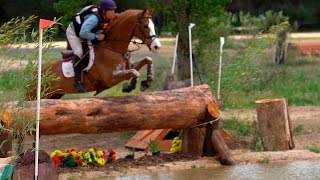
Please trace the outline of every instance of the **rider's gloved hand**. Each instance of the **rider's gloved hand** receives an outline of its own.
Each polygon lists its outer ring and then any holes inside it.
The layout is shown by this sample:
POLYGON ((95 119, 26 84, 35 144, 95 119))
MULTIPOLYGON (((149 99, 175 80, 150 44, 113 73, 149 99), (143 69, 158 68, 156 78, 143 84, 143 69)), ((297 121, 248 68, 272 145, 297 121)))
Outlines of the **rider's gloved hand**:
POLYGON ((100 33, 96 34, 96 39, 99 41, 101 41, 105 39, 105 35, 103 33, 100 33))

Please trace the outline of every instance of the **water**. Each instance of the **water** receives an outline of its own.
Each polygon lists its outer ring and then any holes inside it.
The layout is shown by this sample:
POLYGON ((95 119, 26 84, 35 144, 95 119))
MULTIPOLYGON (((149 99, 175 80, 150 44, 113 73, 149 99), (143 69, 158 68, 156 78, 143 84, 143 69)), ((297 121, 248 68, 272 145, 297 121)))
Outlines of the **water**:
POLYGON ((170 171, 148 174, 126 176, 106 177, 101 179, 120 180, 208 180, 212 179, 217 180, 320 180, 320 161, 297 161, 290 163, 280 163, 258 164, 249 165, 227 166, 220 167, 209 169, 199 168, 195 168, 187 170, 174 171, 170 171))

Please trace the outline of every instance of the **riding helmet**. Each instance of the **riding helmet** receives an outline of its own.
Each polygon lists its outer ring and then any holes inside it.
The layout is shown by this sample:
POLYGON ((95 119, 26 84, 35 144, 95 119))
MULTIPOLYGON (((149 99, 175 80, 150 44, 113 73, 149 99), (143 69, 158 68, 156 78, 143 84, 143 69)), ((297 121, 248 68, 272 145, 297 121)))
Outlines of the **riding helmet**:
POLYGON ((101 0, 100 5, 99 9, 100 8, 102 10, 115 10, 117 8, 116 3, 112 0, 101 0))

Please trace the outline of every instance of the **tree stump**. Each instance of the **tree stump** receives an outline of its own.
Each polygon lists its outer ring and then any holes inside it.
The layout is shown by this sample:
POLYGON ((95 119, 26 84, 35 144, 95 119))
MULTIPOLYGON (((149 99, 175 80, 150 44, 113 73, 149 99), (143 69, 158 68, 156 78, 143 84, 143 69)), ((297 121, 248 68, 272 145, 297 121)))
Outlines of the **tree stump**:
POLYGON ((258 122, 258 127, 259 133, 262 139, 262 143, 264 150, 270 151, 285 150, 289 150, 294 148, 294 144, 292 134, 290 117, 289 115, 287 101, 284 97, 281 99, 268 99, 260 100, 256 101, 256 107, 258 122))
MULTIPOLYGON (((13 180, 21 180, 19 179, 28 180, 33 180, 35 175, 35 151, 29 149, 24 152, 24 153, 20 155, 16 161, 16 166, 15 171, 13 175, 13 180)), ((41 180, 58 180, 59 178, 59 173, 56 167, 52 161, 51 160, 49 155, 45 152, 41 150, 39 152, 39 158, 38 163, 39 161, 38 174, 38 179, 41 180)))
POLYGON ((4 158, 9 156, 8 155, 7 152, 12 150, 12 138, 10 134, 7 130, 3 129, 1 129, 0 132, 0 158, 4 158))

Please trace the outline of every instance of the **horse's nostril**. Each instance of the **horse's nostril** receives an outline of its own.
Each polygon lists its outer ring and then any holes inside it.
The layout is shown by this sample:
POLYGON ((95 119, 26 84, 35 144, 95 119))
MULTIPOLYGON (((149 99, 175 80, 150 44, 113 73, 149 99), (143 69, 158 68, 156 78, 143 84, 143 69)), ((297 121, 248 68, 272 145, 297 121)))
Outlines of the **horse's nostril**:
POLYGON ((154 47, 156 51, 159 47, 158 46, 154 46, 154 47))

